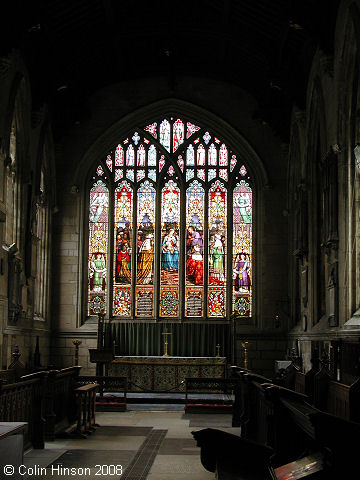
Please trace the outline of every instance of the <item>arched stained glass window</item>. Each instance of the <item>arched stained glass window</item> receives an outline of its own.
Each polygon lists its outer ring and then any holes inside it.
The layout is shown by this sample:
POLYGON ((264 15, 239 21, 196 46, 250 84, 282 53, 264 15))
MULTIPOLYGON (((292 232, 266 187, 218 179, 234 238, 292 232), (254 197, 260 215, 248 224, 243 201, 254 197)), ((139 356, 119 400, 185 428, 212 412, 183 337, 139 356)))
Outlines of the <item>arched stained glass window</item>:
POLYGON ((110 316, 121 319, 205 319, 222 320, 233 314, 245 317, 252 316, 253 286, 253 265, 252 226, 253 198, 249 168, 221 138, 218 134, 187 119, 169 116, 158 119, 118 140, 95 165, 89 186, 88 253, 88 316, 103 312, 110 316))

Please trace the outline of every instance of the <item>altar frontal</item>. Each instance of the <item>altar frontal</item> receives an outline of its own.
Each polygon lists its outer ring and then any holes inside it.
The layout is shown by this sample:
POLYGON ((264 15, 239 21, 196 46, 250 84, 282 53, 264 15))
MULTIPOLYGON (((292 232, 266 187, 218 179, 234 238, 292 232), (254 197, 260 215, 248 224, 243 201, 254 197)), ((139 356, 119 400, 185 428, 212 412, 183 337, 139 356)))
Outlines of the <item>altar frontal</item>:
POLYGON ((183 357, 161 356, 117 356, 113 361, 107 364, 106 374, 112 376, 127 377, 129 386, 128 391, 135 392, 185 392, 185 387, 184 383, 186 377, 199 378, 224 378, 225 375, 226 357, 183 357))

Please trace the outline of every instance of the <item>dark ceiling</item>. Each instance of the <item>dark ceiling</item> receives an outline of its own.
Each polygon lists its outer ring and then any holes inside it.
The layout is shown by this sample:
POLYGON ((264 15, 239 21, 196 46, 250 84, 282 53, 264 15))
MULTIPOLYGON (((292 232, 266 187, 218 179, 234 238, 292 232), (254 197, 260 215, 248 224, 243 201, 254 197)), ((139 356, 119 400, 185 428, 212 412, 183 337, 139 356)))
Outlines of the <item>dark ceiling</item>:
POLYGON ((259 102, 258 117, 267 122, 284 138, 288 136, 289 114, 293 102, 304 107, 307 79, 313 56, 318 45, 327 53, 332 54, 335 22, 339 0, 200 0, 173 2, 156 1, 142 2, 119 0, 11 0, 9 14, 3 17, 5 37, 0 46, 0 54, 5 54, 15 47, 22 52, 30 74, 35 105, 40 105, 44 100, 53 105, 59 88, 66 86, 70 101, 75 109, 86 103, 86 98, 97 89, 120 80, 156 76, 167 76, 170 88, 176 90, 177 79, 184 74, 219 79, 235 84, 249 91, 259 102))

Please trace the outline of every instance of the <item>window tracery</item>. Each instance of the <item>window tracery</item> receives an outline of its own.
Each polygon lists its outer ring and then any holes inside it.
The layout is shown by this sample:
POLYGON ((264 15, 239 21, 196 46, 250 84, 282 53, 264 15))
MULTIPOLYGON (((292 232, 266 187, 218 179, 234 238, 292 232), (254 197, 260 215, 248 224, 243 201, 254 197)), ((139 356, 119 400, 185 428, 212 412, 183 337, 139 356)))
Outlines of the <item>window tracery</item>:
POLYGON ((89 187, 88 242, 88 316, 106 312, 111 316, 127 319, 136 318, 205 318, 222 319, 233 313, 239 316, 252 316, 252 220, 253 198, 247 168, 239 162, 235 153, 220 139, 196 124, 177 117, 166 117, 138 129, 120 142, 100 160, 94 171, 89 187))

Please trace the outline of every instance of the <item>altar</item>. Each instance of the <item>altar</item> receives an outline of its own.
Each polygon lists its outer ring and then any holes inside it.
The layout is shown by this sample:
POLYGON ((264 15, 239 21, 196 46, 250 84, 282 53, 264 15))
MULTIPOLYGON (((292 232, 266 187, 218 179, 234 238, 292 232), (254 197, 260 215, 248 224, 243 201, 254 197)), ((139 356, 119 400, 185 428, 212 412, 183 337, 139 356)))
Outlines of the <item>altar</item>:
POLYGON ((128 392, 161 392, 165 391, 176 392, 185 392, 185 385, 180 383, 187 377, 200 378, 207 378, 211 377, 224 378, 226 366, 226 357, 183 357, 161 356, 116 356, 112 361, 106 364, 106 375, 112 376, 127 377, 128 381, 128 392))

